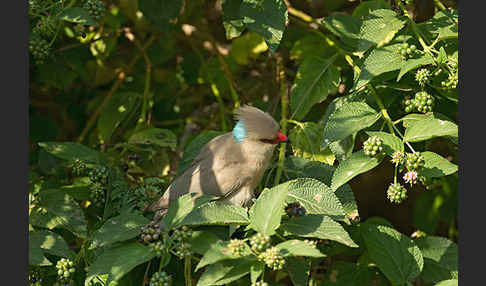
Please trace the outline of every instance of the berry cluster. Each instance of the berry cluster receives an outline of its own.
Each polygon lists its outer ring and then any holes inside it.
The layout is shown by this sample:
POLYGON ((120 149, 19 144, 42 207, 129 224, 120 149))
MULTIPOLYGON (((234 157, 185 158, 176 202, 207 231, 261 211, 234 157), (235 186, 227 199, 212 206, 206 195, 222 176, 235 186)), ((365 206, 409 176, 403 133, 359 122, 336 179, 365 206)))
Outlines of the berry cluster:
POLYGON ((32 286, 42 285, 42 278, 43 274, 40 268, 41 267, 35 267, 31 269, 29 269, 28 275, 29 285, 32 286))
POLYGON ((414 0, 402 0, 402 3, 406 5, 408 5, 413 4, 414 0))
POLYGON ((160 228, 158 223, 156 223, 152 220, 150 223, 142 227, 141 228, 140 241, 145 244, 148 244, 162 239, 161 232, 160 228))
POLYGON ((405 156, 403 152, 397 151, 393 153, 392 156, 391 162, 395 164, 395 165, 399 165, 403 163, 405 158, 405 156))
POLYGON ((258 281, 255 281, 257 282, 251 284, 251 286, 268 286, 268 283, 267 283, 262 280, 258 281))
POLYGON ((103 208, 105 204, 105 189, 100 187, 96 185, 90 188, 89 199, 92 205, 97 208, 103 208))
POLYGON ((107 167, 103 166, 95 166, 90 170, 88 174, 89 178, 92 183, 101 185, 102 186, 106 186, 108 183, 108 174, 109 172, 107 167))
POLYGON ((87 170, 87 166, 86 163, 81 160, 77 158, 71 163, 72 173, 73 175, 81 177, 82 176, 86 175, 87 170))
POLYGON ((408 113, 413 111, 416 110, 420 112, 425 113, 432 111, 432 109, 434 105, 434 97, 429 94, 425 91, 421 91, 416 93, 413 99, 408 98, 404 101, 405 107, 405 112, 408 113))
POLYGON ((57 272, 59 281, 61 285, 70 285, 72 282, 72 275, 74 274, 75 270, 74 263, 70 260, 65 258, 61 258, 56 264, 57 272))
POLYGON ((363 144, 363 149, 365 154, 372 157, 376 156, 378 154, 383 154, 383 148, 382 146, 383 142, 379 137, 375 136, 370 136, 363 144))
POLYGON ((407 198, 407 189, 400 184, 398 183, 394 183, 389 186, 389 187, 387 191, 387 196, 390 201, 390 202, 399 204, 407 198))
POLYGON ((49 51, 50 47, 48 42, 44 39, 43 39, 39 33, 37 33, 33 32, 29 41, 29 50, 32 55, 34 59, 36 64, 40 65, 43 64, 49 55, 49 51))
POLYGON ((417 152, 413 153, 407 153, 405 164, 407 170, 411 171, 415 171, 424 166, 425 163, 423 155, 422 156, 420 152, 417 152))
POLYGON ((430 72, 428 69, 424 68, 418 70, 417 71, 415 75, 415 79, 419 85, 419 86, 423 87, 428 81, 429 83, 430 76, 430 72))
POLYGON ((228 252, 235 256, 241 256, 241 255, 245 248, 245 243, 243 240, 237 239, 231 239, 227 246, 228 252))
POLYGON ((162 272, 157 272, 153 274, 149 283, 149 286, 168 286, 172 285, 172 277, 165 272, 166 271, 160 271, 162 272))
POLYGON ((417 49, 415 45, 410 45, 407 43, 403 43, 402 45, 398 47, 398 51, 402 56, 402 57, 406 59, 411 57, 415 54, 417 49))
POLYGON ((162 241, 159 240, 159 241, 152 242, 148 245, 151 251, 155 253, 157 257, 158 256, 162 256, 162 250, 164 249, 164 245, 162 241))
POLYGON ((265 262, 268 267, 274 270, 278 270, 282 269, 285 263, 285 260, 278 247, 270 247, 272 248, 268 248, 265 252, 263 252, 258 255, 258 259, 265 262))
POLYGON ((98 0, 88 0, 84 3, 83 8, 87 10, 91 16, 92 17, 96 20, 98 20, 103 17, 106 11, 106 9, 105 5, 102 1, 98 0))
POLYGON ((270 238, 268 235, 264 235, 260 233, 257 233, 250 238, 250 245, 252 250, 258 253, 262 252, 270 246, 270 238))
POLYGON ((457 87, 458 81, 458 69, 457 62, 449 61, 448 64, 451 70, 452 71, 448 74, 448 78, 447 81, 442 81, 441 84, 444 87, 449 89, 453 89, 457 87))
POLYGON ((310 240, 306 239, 303 241, 311 246, 311 247, 316 248, 317 248, 317 243, 319 243, 315 240, 310 240))
POLYGON ((291 216, 302 216, 306 214, 306 209, 300 205, 301 204, 297 202, 295 203, 291 203, 287 205, 285 210, 288 215, 291 216))
POLYGON ((162 189, 161 185, 164 181, 158 178, 146 178, 142 184, 134 189, 133 195, 137 203, 137 207, 141 209, 145 208, 147 204, 152 202, 158 197, 160 197, 162 189))
POLYGON ((55 34, 57 26, 57 22, 55 18, 51 16, 45 16, 40 19, 37 25, 37 28, 41 34, 47 37, 51 37, 55 34))
POLYGON ((192 230, 186 226, 183 226, 179 229, 175 229, 172 234, 173 240, 175 244, 175 250, 174 248, 175 255, 182 259, 183 258, 192 255, 192 254, 189 242, 188 244, 188 239, 192 237, 192 230))

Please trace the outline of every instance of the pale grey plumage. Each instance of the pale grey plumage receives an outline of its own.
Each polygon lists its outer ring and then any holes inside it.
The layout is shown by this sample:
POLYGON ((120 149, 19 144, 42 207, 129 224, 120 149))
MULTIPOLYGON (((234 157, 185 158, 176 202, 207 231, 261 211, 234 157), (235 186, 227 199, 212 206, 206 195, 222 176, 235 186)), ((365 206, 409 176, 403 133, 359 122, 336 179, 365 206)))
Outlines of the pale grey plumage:
POLYGON ((248 203, 254 196, 253 191, 258 185, 265 171, 269 164, 278 139, 279 125, 270 115, 254 107, 245 106, 235 110, 235 119, 243 121, 246 131, 245 139, 240 142, 236 141, 231 132, 215 137, 201 149, 199 154, 192 163, 168 188, 160 199, 149 206, 146 210, 151 211, 162 210, 163 213, 169 207, 170 203, 188 192, 200 194, 206 194, 218 196, 225 203, 242 206, 248 203), (264 142, 260 140, 273 140, 273 143, 264 142))

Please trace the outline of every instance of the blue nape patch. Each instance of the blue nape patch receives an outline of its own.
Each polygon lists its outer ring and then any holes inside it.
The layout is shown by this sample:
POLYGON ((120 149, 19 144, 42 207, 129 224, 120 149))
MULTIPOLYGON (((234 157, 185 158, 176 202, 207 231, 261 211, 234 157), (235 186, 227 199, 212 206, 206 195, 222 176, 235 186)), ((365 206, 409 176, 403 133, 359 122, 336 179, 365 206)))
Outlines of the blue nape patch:
POLYGON ((243 121, 239 120, 233 129, 233 136, 236 142, 241 142, 245 139, 246 135, 246 130, 243 121))

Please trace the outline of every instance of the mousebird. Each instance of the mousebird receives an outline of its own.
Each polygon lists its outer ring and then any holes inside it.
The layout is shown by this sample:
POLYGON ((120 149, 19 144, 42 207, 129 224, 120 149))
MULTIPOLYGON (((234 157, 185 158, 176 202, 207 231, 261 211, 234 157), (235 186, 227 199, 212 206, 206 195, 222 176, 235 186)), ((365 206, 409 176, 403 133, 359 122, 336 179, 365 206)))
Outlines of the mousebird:
POLYGON ((280 130, 279 124, 268 114, 255 107, 246 105, 235 109, 234 116, 237 122, 232 131, 215 137, 203 147, 187 169, 178 177, 172 183, 166 190, 161 198, 146 207, 144 211, 157 212, 155 220, 165 214, 172 201, 187 193, 207 194, 220 197, 219 200, 225 203, 240 206, 246 206, 254 197, 254 190, 260 182, 266 169, 269 165, 276 145, 281 142, 288 142, 288 138, 280 130))

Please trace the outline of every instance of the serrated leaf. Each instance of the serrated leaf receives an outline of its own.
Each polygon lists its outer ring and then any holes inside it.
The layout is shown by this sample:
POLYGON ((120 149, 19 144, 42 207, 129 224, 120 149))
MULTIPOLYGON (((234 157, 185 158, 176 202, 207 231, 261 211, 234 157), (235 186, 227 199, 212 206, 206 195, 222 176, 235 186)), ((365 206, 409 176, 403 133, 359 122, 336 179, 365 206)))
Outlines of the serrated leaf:
POLYGON ((250 30, 257 33, 264 38, 269 49, 273 54, 278 47, 286 27, 288 16, 287 6, 283 0, 243 0, 243 1, 240 7, 240 14, 243 18, 246 26, 250 30))
POLYGON ((151 144, 156 145, 159 147, 165 147, 176 148, 177 142, 176 135, 171 131, 167 129, 153 128, 149 128, 138 132, 130 136, 128 142, 134 144, 151 144))
POLYGON ((394 135, 389 133, 385 132, 367 131, 366 133, 371 137, 376 136, 382 140, 383 151, 388 155, 392 155, 393 153, 397 151, 404 152, 404 145, 401 139, 394 135))
POLYGON ((286 260, 285 268, 289 274, 291 280, 294 286, 307 286, 310 270, 311 262, 308 260, 299 259, 294 257, 287 257, 286 260))
POLYGON ((409 59, 405 61, 402 61, 402 64, 396 81, 399 82, 403 75, 404 75, 408 72, 417 68, 423 66, 429 65, 434 63, 434 59, 427 53, 421 55, 417 58, 409 59))
POLYGON ((103 107, 98 120, 98 127, 100 134, 102 138, 105 142, 109 142, 112 135, 124 119, 138 107, 138 101, 141 97, 141 95, 137 93, 133 92, 121 92, 113 95, 108 102, 103 107))
POLYGON ((98 229, 92 234, 92 242, 89 248, 92 249, 105 246, 117 242, 127 240, 133 238, 137 236, 141 233, 141 227, 149 223, 149 220, 143 216, 135 213, 127 213, 125 212, 118 216, 109 219, 98 229))
POLYGON ((434 38, 434 40, 439 40, 453 39, 458 37, 458 14, 457 10, 453 9, 454 10, 446 10, 437 12, 432 18, 425 22, 418 24, 418 27, 427 34, 429 35, 429 38, 434 38))
POLYGON ((242 16, 240 16, 240 7, 243 0, 223 0, 222 4, 223 18, 223 25, 225 29, 226 33, 226 39, 231 39, 240 36, 246 27, 242 16))
POLYGON ((85 286, 90 286, 89 280, 96 275, 109 274, 105 285, 109 285, 111 281, 117 281, 137 266, 150 260, 155 257, 155 253, 150 250, 150 248, 139 243, 135 242, 130 242, 107 249, 94 259, 94 263, 90 266, 90 270, 85 281, 85 286))
POLYGON ((331 186, 331 190, 337 190, 341 186, 348 182, 353 178, 358 175, 368 171, 372 169, 380 164, 383 158, 372 157, 365 155, 361 149, 360 151, 354 152, 348 159, 341 162, 337 168, 333 175, 331 186))
POLYGON ((255 258, 241 258, 237 260, 224 260, 210 265, 202 275, 198 281, 197 286, 224 285, 228 283, 238 279, 246 275, 250 272, 252 264, 259 263, 255 258))
POLYGON ((426 282, 436 282, 447 279, 458 277, 458 248, 456 244, 447 238, 435 236, 424 236, 426 237, 421 237, 414 240, 420 249, 424 258, 424 267, 421 276, 426 282))
POLYGON ((75 202, 73 198, 61 191, 57 189, 42 189, 39 195, 40 204, 46 208, 49 212, 55 215, 62 221, 62 225, 76 234, 84 238, 87 233, 87 226, 84 214, 79 205, 75 202))
POLYGON ((356 51, 360 54, 364 54, 367 50, 373 46, 380 47, 390 42, 398 31, 402 29, 405 23, 404 17, 399 17, 393 10, 387 9, 377 9, 372 11, 364 17, 360 30, 358 45, 356 51))
POLYGON ((353 11, 352 16, 357 18, 362 19, 372 11, 374 10, 381 9, 391 9, 390 5, 383 0, 372 0, 368 1, 362 1, 353 11))
POLYGON ((250 222, 249 227, 264 235, 272 236, 280 225, 286 198, 289 191, 288 184, 284 183, 276 186, 271 189, 265 189, 260 195, 252 207, 252 211, 250 213, 250 222))
POLYGON ((38 247, 44 252, 49 254, 67 258, 72 259, 75 257, 75 253, 70 249, 66 241, 58 234, 50 231, 44 230, 37 230, 35 231, 29 232, 29 243, 38 247))
POLYGON ((334 155, 337 159, 339 161, 346 160, 352 153, 354 147, 356 135, 358 133, 353 133, 353 134, 341 140, 329 144, 329 148, 334 155))
POLYGON ((302 240, 292 239, 294 240, 288 240, 283 242, 276 245, 276 247, 280 249, 283 256, 296 256, 317 257, 325 257, 325 255, 321 253, 318 249, 305 242, 302 240))
POLYGON ((84 145, 76 142, 41 142, 37 144, 51 154, 61 159, 73 161, 71 160, 78 159, 86 162, 95 163, 101 163, 103 154, 84 145))
POLYGON ((248 214, 246 209, 242 207, 238 206, 230 205, 215 201, 203 205, 189 213, 177 226, 188 225, 219 225, 238 224, 242 225, 249 224, 248 214))
POLYGON ((347 50, 354 51, 358 45, 360 30, 363 23, 359 18, 347 15, 340 14, 336 14, 325 18, 322 23, 326 29, 330 31, 339 38, 344 44, 347 50))
POLYGON ((424 161, 425 165, 423 167, 420 171, 420 175, 431 178, 438 177, 446 176, 454 173, 458 171, 458 166, 452 163, 448 160, 437 154, 432 152, 427 151, 421 153, 424 157, 424 161))
POLYGON ((456 279, 450 279, 446 280, 439 282, 433 286, 458 286, 458 280, 456 279))
POLYGON ((400 285, 412 280, 418 276, 422 270, 424 262, 420 249, 411 239, 392 228, 383 225, 369 224, 362 224, 361 232, 368 252, 371 259, 375 262, 378 267, 391 282, 396 285, 400 285))
POLYGON ((176 200, 172 202, 166 214, 162 219, 167 229, 171 229, 173 227, 177 227, 184 218, 186 216, 192 211, 198 207, 208 202, 217 198, 218 197, 207 195, 199 195, 195 193, 187 193, 176 200))
POLYGON ((337 222, 331 219, 329 216, 317 214, 310 214, 298 217, 293 217, 286 222, 282 224, 282 229, 291 234, 303 237, 307 237, 332 240, 350 247, 359 247, 351 238, 344 228, 337 222))
POLYGON ((342 206, 344 211, 347 218, 353 220, 357 218, 359 218, 359 214, 357 205, 354 194, 349 185, 350 184, 345 184, 340 187, 334 192, 335 194, 338 198, 342 206))
POLYGON ((300 66, 297 73, 293 88, 290 95, 290 100, 291 118, 295 118, 297 121, 303 119, 313 105, 317 104, 325 100, 330 93, 336 92, 338 86, 340 82, 340 73, 337 68, 333 64, 337 56, 334 56, 328 59, 324 59, 319 57, 307 57, 300 66))
POLYGON ((332 165, 335 159, 334 155, 330 151, 327 147, 323 152, 320 149, 319 139, 321 138, 322 130, 317 123, 311 122, 305 122, 298 125, 291 129, 289 133, 289 139, 291 143, 292 150, 294 155, 305 158, 315 161, 318 161, 332 165))
POLYGON ((191 250, 201 255, 202 255, 212 247, 212 245, 216 243, 221 240, 217 235, 210 231, 204 231, 194 230, 189 242, 191 246, 191 250))
POLYGON ((182 0, 139 0, 138 7, 142 11, 144 16, 154 24, 154 26, 158 28, 163 31, 166 31, 167 27, 170 23, 169 20, 176 18, 179 14, 181 10, 182 6, 182 0))
POLYGON ((323 138, 321 145, 321 150, 323 150, 331 143, 344 139, 348 136, 370 126, 374 123, 381 117, 381 113, 376 112, 375 110, 365 103, 361 102, 350 102, 344 104, 329 115, 328 119, 325 123, 323 138))
POLYGON ((458 126, 454 123, 450 121, 443 120, 437 119, 426 119, 413 122, 410 126, 406 128, 403 140, 409 142, 418 142, 426 140, 437 137, 445 136, 449 136, 458 137, 458 126))
POLYGON ((92 26, 97 26, 97 22, 92 18, 90 14, 87 10, 80 7, 71 7, 63 10, 58 16, 59 19, 69 22, 74 23, 92 26))
POLYGON ((403 61, 402 56, 398 52, 398 46, 402 44, 395 44, 384 47, 381 47, 373 49, 360 67, 361 71, 357 80, 356 80, 352 90, 359 90, 371 81, 375 77, 384 73, 400 69, 403 61))
POLYGON ((230 259, 239 259, 242 257, 252 255, 252 252, 248 244, 244 243, 244 248, 241 255, 234 255, 230 253, 228 249, 228 245, 229 241, 218 241, 213 244, 210 247, 205 253, 197 265, 195 271, 205 266, 216 263, 223 260, 230 259))
POLYGON ((190 141, 185 150, 181 159, 178 164, 177 176, 180 176, 190 165, 194 159, 199 153, 201 148, 210 141, 214 138, 224 133, 223 132, 217 131, 205 131, 200 134, 190 141))
POLYGON ((305 208, 307 214, 321 214, 329 216, 336 220, 344 220, 345 216, 344 210, 339 200, 333 191, 325 184, 315 179, 309 178, 299 178, 289 182, 288 193, 288 197, 287 201, 290 203, 295 202, 299 202, 300 205, 305 208))

